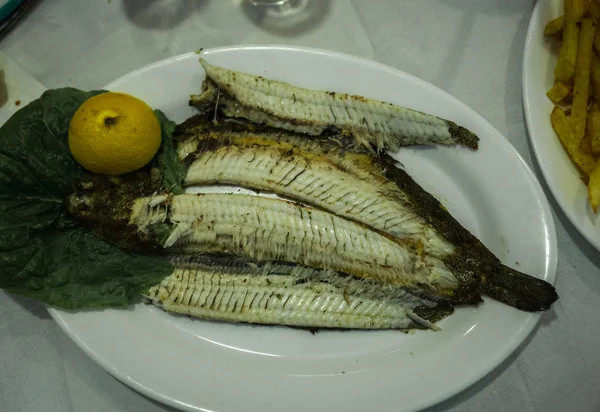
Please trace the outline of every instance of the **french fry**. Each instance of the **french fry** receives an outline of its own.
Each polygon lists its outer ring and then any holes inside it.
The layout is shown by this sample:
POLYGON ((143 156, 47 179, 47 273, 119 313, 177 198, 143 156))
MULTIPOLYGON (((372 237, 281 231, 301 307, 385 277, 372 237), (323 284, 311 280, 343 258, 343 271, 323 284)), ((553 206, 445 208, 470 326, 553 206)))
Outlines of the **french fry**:
POLYGON ((596 111, 592 109, 589 113, 587 122, 586 133, 590 138, 590 144, 591 152, 595 154, 600 154, 600 111, 596 111))
POLYGON ((591 18, 583 18, 581 25, 577 55, 577 59, 573 92, 573 97, 571 121, 575 138, 581 140, 585 134, 589 94, 591 64, 593 52, 592 48, 594 36, 595 26, 591 18))
POLYGON ((594 158, 590 155, 582 152, 580 148, 581 139, 576 139, 570 124, 569 120, 566 116, 564 111, 559 107, 555 106, 551 114, 551 120, 552 126, 571 159, 586 178, 591 174, 595 164, 594 158))
POLYGON ((572 4, 573 16, 575 18, 576 22, 579 22, 587 12, 589 8, 589 0, 572 0, 572 4))
POLYGON ((564 0, 564 6, 565 12, 562 39, 559 55, 554 74, 556 79, 554 80, 569 84, 573 81, 575 71, 575 67, 577 56, 579 29, 574 14, 574 9, 573 0, 564 0))
POLYGON ((600 53, 600 31, 596 31, 594 38, 594 48, 596 52, 596 53, 600 53))
POLYGON ((548 98, 555 104, 559 104, 562 101, 571 93, 572 89, 570 85, 565 84, 561 82, 558 82, 546 93, 548 98))
MULTIPOLYGON (((582 18, 590 12, 590 17, 594 18, 594 23, 600 19, 600 4, 593 1, 584 0, 583 2, 580 0, 570 0, 574 8, 574 17, 576 22, 580 22, 582 18)), ((547 23, 544 29, 544 36, 554 36, 559 35, 562 33, 564 25, 564 15, 551 20, 547 23)))
POLYGON ((589 9, 590 15, 595 22, 598 23, 600 19, 600 3, 595 0, 591 0, 589 5, 589 9))
POLYGON ((598 207, 600 204, 600 161, 595 164, 595 166, 590 174, 588 185, 588 200, 595 214, 598 212, 598 207))
POLYGON ((548 22, 545 27, 544 31, 544 35, 547 36, 552 36, 561 34, 563 29, 564 21, 564 16, 560 16, 548 22))
MULTIPOLYGON (((583 0, 583 13, 582 18, 588 16, 589 13, 591 13, 591 0, 583 0)), ((590 14, 589 17, 592 17, 590 14)))
POLYGON ((551 89, 546 92, 547 96, 555 105, 550 117, 552 126, 568 156, 579 171, 581 177, 587 184, 589 204, 597 214, 600 204, 600 29, 596 32, 595 24, 600 21, 600 0, 564 0, 564 15, 547 23, 544 30, 546 36, 561 36, 562 41, 558 58, 554 73, 556 82, 551 89), (564 108, 557 106, 560 103, 564 108))
MULTIPOLYGON (((591 71, 591 86, 593 90, 596 100, 600 100, 600 57, 595 54, 592 56, 591 71)), ((597 31, 600 32, 600 30, 597 31)))
POLYGON ((580 145, 580 150, 584 153, 588 155, 592 155, 591 142, 591 137, 590 135, 586 133, 582 139, 580 145))

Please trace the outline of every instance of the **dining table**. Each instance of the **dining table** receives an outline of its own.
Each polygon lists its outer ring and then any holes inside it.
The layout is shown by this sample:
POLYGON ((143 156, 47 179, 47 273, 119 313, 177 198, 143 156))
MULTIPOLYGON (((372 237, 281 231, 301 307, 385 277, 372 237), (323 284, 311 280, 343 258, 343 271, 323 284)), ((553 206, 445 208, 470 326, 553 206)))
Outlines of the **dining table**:
MULTIPOLYGON (((600 411, 600 314, 600 253, 573 226, 555 200, 542 175, 528 136, 522 97, 522 67, 527 31, 536 0, 289 0, 303 9, 299 13, 278 15, 265 6, 259 8, 247 0, 38 0, 0 40, 1 64, 19 68, 23 79, 6 104, 14 108, 36 97, 43 89, 70 87, 88 90, 98 89, 129 72, 156 61, 203 48, 236 45, 286 45, 314 47, 369 59, 409 73, 447 92, 477 111, 511 143, 535 174, 549 200, 556 229, 558 261, 556 283, 559 299, 542 317, 530 336, 503 362, 473 385, 426 411, 431 412, 519 411, 524 412, 600 411), (33 88, 28 97, 25 82, 33 88)), ((43 303, 0 291, 0 409, 4 411, 160 412, 176 410, 128 388, 91 359, 55 323, 43 303)))

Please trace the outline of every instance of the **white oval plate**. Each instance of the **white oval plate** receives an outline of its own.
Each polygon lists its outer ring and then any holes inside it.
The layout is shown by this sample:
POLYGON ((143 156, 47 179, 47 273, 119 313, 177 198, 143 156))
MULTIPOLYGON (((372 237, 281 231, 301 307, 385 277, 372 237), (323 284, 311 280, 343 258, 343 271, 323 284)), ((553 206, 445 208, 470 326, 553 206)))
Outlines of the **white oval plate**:
POLYGON ((587 197, 587 188, 562 146, 551 125, 550 114, 554 106, 552 102, 547 98, 546 93, 553 85, 555 67, 558 54, 558 42, 553 39, 546 39, 543 34, 545 23, 562 14, 563 4, 562 0, 539 0, 531 17, 526 39, 523 68, 523 95, 525 116, 530 138, 537 160, 546 182, 559 206, 574 226, 596 249, 600 250, 600 230, 598 218, 589 205, 587 197))
MULTIPOLYGON (((441 323, 441 332, 421 331, 410 335, 395 331, 323 331, 316 334, 289 328, 216 323, 173 316, 141 303, 127 310, 106 310, 73 313, 51 309, 50 313, 65 331, 83 350, 115 377, 152 398, 186 410, 235 411, 322 411, 343 410, 412 411, 438 402, 476 382, 508 356, 524 340, 539 319, 539 314, 524 313, 489 299, 478 308, 462 308, 441 323)), ((556 264, 555 230, 549 207, 538 182, 516 151, 490 124, 456 99, 417 78, 373 62, 326 51, 272 46, 219 48, 205 52, 205 58, 212 63, 309 87, 359 94, 411 107, 452 119, 476 132, 481 138, 480 151, 458 148, 405 149, 397 157, 424 187, 439 197, 462 223, 480 237, 505 263, 554 283, 556 264)), ((136 95, 178 122, 194 113, 187 105, 189 95, 199 91, 204 75, 196 54, 190 53, 145 67, 111 83, 107 88, 136 95)))

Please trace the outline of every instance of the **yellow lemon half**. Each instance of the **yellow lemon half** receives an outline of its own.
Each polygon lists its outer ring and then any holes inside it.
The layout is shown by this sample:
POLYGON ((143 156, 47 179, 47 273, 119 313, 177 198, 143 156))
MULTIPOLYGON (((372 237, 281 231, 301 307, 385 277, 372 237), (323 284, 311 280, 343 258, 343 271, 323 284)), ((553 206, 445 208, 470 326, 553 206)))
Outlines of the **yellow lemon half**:
POLYGON ((100 174, 119 175, 131 172, 147 165, 157 152, 161 143, 161 129, 160 124, 153 110, 144 102, 128 94, 112 92, 107 92, 92 97, 85 101, 77 110, 70 122, 68 134, 68 144, 72 155, 79 164, 89 171, 100 174))

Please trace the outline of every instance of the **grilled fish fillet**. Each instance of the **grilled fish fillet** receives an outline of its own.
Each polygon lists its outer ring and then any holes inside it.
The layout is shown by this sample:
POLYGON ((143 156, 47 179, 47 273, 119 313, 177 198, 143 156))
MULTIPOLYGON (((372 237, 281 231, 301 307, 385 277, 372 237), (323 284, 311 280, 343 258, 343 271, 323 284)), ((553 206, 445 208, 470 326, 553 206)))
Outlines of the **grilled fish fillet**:
POLYGON ((354 136, 356 140, 367 147, 373 147, 378 150, 396 150, 401 146, 417 144, 425 145, 440 144, 450 145, 461 144, 476 149, 478 144, 478 137, 468 130, 450 121, 414 110, 357 96, 333 92, 311 90, 293 86, 289 84, 235 71, 212 65, 201 57, 200 62, 205 69, 207 80, 203 83, 203 93, 191 97, 190 103, 203 109, 213 104, 217 105, 227 117, 244 118, 256 123, 310 135, 319 135, 329 129, 348 132, 354 136))
POLYGON ((145 295, 151 302, 167 311, 210 320, 317 328, 368 329, 405 329, 423 328, 440 329, 432 323, 452 313, 453 309, 447 299, 412 292, 402 288, 340 275, 333 272, 273 263, 262 264, 245 260, 213 256, 173 257, 174 273, 149 290, 145 295))
POLYGON ((436 293, 449 294, 459 286, 456 278, 440 260, 427 255, 415 252, 415 246, 409 244, 402 246, 396 242, 359 224, 320 210, 282 200, 250 195, 226 194, 186 194, 169 197, 164 195, 138 198, 133 205, 130 223, 135 224, 143 234, 159 226, 164 235, 160 240, 161 245, 174 254, 227 253, 246 258, 269 261, 280 261, 343 272, 360 277, 379 279, 394 284, 412 287, 425 287, 436 293))
POLYGON ((373 154, 356 147, 350 150, 344 136, 334 135, 308 140, 299 135, 215 117, 215 113, 207 113, 189 119, 178 127, 177 135, 179 155, 190 166, 186 180, 190 184, 227 184, 238 185, 257 190, 266 190, 322 209, 365 225, 404 244, 416 245, 416 250, 441 260, 459 280, 459 288, 452 299, 455 304, 473 304, 479 302, 481 292, 520 309, 534 311, 547 308, 557 297, 554 288, 547 283, 504 266, 479 240, 457 222, 435 198, 425 191, 385 153, 373 154))
POLYGON ((434 257, 444 257, 454 252, 454 246, 441 237, 406 205, 398 195, 380 190, 388 182, 380 177, 380 184, 374 184, 373 179, 360 179, 351 169, 319 151, 310 151, 306 148, 280 140, 275 140, 259 134, 222 134, 211 133, 211 137, 188 140, 180 145, 181 154, 189 166, 184 185, 191 186, 217 184, 235 185, 255 190, 267 191, 317 207, 362 224, 389 235, 402 242, 418 245, 427 254, 434 257))

